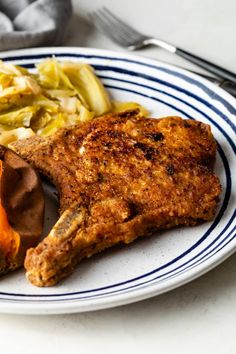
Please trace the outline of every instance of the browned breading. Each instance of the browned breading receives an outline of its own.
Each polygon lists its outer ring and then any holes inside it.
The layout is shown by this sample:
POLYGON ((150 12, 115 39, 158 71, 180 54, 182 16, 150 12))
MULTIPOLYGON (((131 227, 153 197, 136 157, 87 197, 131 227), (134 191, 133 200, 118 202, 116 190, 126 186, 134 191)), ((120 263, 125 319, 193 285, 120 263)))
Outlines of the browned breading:
POLYGON ((40 286, 52 285, 70 273, 79 261, 117 243, 128 243, 140 236, 151 235, 154 231, 181 225, 193 225, 206 220, 211 220, 214 216, 221 188, 218 179, 212 170, 216 152, 216 144, 208 125, 192 120, 184 120, 178 117, 170 117, 159 119, 143 118, 134 111, 121 114, 110 114, 80 125, 63 129, 53 136, 46 139, 38 138, 31 138, 24 142, 17 142, 13 148, 29 162, 53 181, 58 189, 60 197, 61 218, 48 237, 35 248, 28 251, 25 263, 29 280, 34 284, 40 286))

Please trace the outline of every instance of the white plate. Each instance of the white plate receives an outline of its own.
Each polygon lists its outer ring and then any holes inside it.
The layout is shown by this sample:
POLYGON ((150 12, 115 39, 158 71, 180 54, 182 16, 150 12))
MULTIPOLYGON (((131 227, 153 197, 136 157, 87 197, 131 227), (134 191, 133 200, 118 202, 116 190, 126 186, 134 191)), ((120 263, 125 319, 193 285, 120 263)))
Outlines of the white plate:
MULTIPOLYGON (((235 175, 235 134, 236 100, 224 91, 204 79, 173 66, 135 56, 100 50, 81 48, 35 48, 37 49, 24 50, 1 53, 1 57, 9 62, 33 68, 34 64, 53 55, 62 60, 84 61, 94 66, 97 74, 102 80, 113 97, 117 100, 136 101, 147 107, 155 118, 170 115, 179 115, 185 118, 193 118, 209 124, 218 143, 216 170, 223 187, 219 208, 215 220, 196 227, 186 227, 163 232, 156 236, 136 242, 121 249, 110 250, 81 263, 72 276, 54 287, 48 288, 37 288, 26 282, 23 269, 0 279, 0 311, 8 313, 46 314, 51 313, 64 313, 88 311, 116 306, 133 302, 166 292, 192 280, 213 268, 234 252, 236 248, 235 227, 235 184, 232 180, 235 175)), ((47 188, 47 228, 51 225, 55 218, 56 203, 54 193, 47 188), (49 214, 53 216, 48 219, 49 214)))

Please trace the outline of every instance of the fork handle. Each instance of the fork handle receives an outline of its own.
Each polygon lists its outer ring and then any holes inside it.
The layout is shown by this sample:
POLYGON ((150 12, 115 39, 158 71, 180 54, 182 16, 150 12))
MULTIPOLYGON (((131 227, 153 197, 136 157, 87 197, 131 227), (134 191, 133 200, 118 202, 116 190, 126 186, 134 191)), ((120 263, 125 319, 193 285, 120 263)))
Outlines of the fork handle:
POLYGON ((176 54, 199 66, 216 75, 220 77, 231 81, 232 82, 236 83, 236 74, 233 73, 221 67, 206 60, 188 52, 179 48, 176 48, 175 53, 176 54))
POLYGON ((158 46, 172 53, 184 58, 189 61, 197 65, 214 74, 219 77, 230 81, 234 83, 236 83, 236 74, 229 71, 217 65, 197 56, 193 54, 175 46, 165 41, 156 38, 148 37, 144 42, 144 44, 149 44, 153 45, 158 46))

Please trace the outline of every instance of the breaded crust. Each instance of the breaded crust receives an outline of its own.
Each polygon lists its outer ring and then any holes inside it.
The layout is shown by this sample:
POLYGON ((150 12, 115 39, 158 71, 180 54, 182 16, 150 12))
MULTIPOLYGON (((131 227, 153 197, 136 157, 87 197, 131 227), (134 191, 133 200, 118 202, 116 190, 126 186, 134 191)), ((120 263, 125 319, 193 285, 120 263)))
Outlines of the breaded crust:
POLYGON ((118 243, 128 243, 140 236, 153 234, 157 230, 182 225, 194 225, 203 221, 210 220, 214 217, 221 188, 219 180, 213 171, 216 152, 216 143, 208 125, 192 120, 184 120, 179 117, 168 117, 160 119, 146 118, 141 117, 136 110, 124 113, 107 115, 77 126, 63 129, 53 136, 46 139, 32 138, 14 143, 14 150, 40 171, 51 179, 59 191, 61 218, 48 237, 37 247, 28 252, 25 264, 29 280, 34 284, 40 286, 53 285, 72 271, 76 264, 82 259, 118 243))

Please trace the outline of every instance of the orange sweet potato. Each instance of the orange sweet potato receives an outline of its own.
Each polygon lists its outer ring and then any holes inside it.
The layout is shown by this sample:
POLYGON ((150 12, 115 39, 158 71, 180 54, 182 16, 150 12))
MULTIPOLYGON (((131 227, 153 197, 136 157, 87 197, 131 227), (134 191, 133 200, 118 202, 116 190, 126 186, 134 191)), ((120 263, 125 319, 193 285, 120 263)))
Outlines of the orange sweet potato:
POLYGON ((24 260, 27 249, 35 246, 38 242, 42 232, 44 212, 44 199, 42 187, 39 177, 32 167, 16 154, 12 151, 0 145, 0 274, 4 274, 17 268, 23 265, 24 260))

